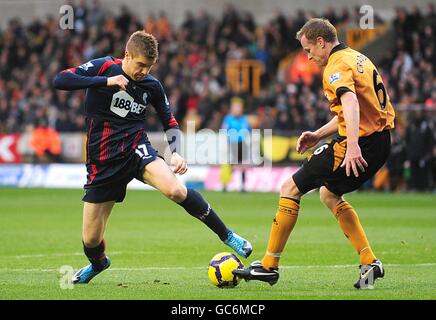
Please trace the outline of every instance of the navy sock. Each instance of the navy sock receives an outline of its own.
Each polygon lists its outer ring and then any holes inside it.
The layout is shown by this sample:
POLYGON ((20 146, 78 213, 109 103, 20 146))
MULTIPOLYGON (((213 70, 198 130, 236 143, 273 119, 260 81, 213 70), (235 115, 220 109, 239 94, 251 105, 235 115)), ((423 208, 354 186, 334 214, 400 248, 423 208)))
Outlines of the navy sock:
POLYGON ((191 215, 197 218, 207 225, 211 230, 217 234, 222 241, 227 240, 227 235, 229 231, 223 222, 210 206, 205 200, 200 193, 192 189, 187 189, 187 195, 186 199, 178 204, 181 206, 191 215))
POLYGON ((83 244, 84 252, 88 259, 91 263, 93 267, 94 270, 99 271, 103 270, 106 264, 106 256, 105 251, 106 245, 105 240, 101 240, 103 241, 96 247, 91 248, 87 247, 83 241, 82 240, 83 244))

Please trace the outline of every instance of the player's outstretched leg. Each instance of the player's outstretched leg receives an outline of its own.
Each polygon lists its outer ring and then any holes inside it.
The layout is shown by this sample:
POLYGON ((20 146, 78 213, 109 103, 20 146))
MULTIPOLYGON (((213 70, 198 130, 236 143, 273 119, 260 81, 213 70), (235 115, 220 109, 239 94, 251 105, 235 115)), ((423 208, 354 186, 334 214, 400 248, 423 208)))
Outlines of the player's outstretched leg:
POLYGON ((105 254, 105 241, 103 240, 97 247, 93 248, 86 247, 84 243, 84 250, 86 255, 91 263, 88 265, 82 268, 73 275, 72 282, 74 284, 87 284, 91 280, 97 275, 103 271, 109 268, 111 263, 110 259, 105 254))
POLYGON ((278 268, 281 255, 285 247, 287 241, 297 221, 299 209, 299 200, 302 195, 298 190, 295 185, 292 178, 288 178, 282 186, 279 201, 279 205, 272 224, 267 249, 265 254, 261 261, 254 261, 247 269, 237 269, 233 271, 234 276, 247 280, 255 280, 267 282, 271 285, 277 283, 279 276, 278 268))
POLYGON ((227 228, 224 223, 205 200, 200 193, 192 189, 187 189, 187 194, 186 199, 179 203, 189 214, 197 218, 208 226, 213 231, 217 234, 222 241, 240 255, 245 258, 249 257, 252 251, 252 246, 250 242, 227 228))
POLYGON ((251 263, 249 267, 245 269, 236 269, 232 271, 234 275, 247 281, 256 280, 266 282, 270 284, 271 286, 277 283, 279 276, 278 268, 270 269, 268 270, 263 267, 261 261, 258 260, 251 263))
POLYGON ((222 241, 231 247, 240 255, 246 258, 252 253, 252 247, 248 240, 244 239, 236 234, 229 230, 220 218, 214 211, 209 204, 198 192, 192 189, 188 189, 180 183, 180 182, 162 159, 158 158, 146 166, 143 175, 143 181, 154 187, 161 192, 168 198, 177 203, 186 210, 189 214, 198 219, 208 226, 222 241))

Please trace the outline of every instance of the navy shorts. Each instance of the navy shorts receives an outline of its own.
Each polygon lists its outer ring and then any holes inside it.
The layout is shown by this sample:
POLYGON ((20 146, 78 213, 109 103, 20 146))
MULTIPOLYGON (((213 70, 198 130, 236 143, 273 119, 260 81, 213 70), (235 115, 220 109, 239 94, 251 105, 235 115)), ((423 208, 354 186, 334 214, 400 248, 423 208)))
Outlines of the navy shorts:
POLYGON ((100 203, 110 201, 121 202, 125 199, 127 184, 135 178, 143 182, 143 174, 145 166, 155 160, 160 155, 152 146, 145 135, 138 140, 136 150, 124 158, 115 160, 108 159, 105 163, 86 163, 88 174, 88 183, 84 186, 85 194, 82 200, 86 202, 95 203, 100 203))
POLYGON ((339 196, 357 189, 365 182, 373 176, 383 165, 389 156, 391 143, 389 129, 381 132, 377 132, 369 136, 365 137, 359 138, 359 144, 362 154, 368 165, 364 173, 359 171, 359 177, 355 177, 352 171, 350 176, 346 176, 346 172, 345 167, 341 167, 346 151, 346 141, 345 137, 339 137, 326 144, 320 146, 314 152, 303 164, 301 168, 293 175, 293 179, 300 192, 304 194, 313 189, 324 186, 333 193, 339 196))

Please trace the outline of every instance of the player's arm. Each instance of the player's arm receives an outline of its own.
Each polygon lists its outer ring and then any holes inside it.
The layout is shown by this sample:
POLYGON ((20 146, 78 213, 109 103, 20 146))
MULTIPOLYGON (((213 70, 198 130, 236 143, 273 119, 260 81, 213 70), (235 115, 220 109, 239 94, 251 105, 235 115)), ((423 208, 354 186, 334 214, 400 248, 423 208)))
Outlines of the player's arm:
POLYGON ((314 132, 309 131, 303 132, 297 141, 296 149, 298 153, 302 154, 308 149, 318 144, 322 140, 332 135, 337 132, 338 128, 337 116, 335 116, 326 124, 314 132))
POLYGON ((338 127, 337 116, 335 116, 326 124, 314 132, 314 134, 319 138, 317 139, 322 140, 329 137, 334 134, 337 133, 338 129, 338 127))
POLYGON ((362 173, 368 165, 363 157, 358 143, 359 137, 359 126, 360 120, 359 109, 359 105, 356 94, 352 91, 348 91, 343 93, 340 98, 343 109, 344 118, 346 126, 347 142, 347 148, 345 157, 341 167, 345 167, 347 176, 350 176, 352 170, 353 174, 357 177, 359 176, 359 169, 362 173))
POLYGON ((353 69, 355 66, 346 62, 344 59, 339 62, 331 66, 332 67, 327 66, 323 74, 324 79, 323 79, 327 89, 335 94, 336 98, 339 100, 342 107, 346 129, 347 141, 347 150, 341 167, 345 167, 347 176, 350 176, 351 170, 357 178, 359 175, 359 171, 364 172, 367 165, 366 161, 363 159, 360 148, 358 144, 359 134, 359 124, 360 120, 359 105, 355 92, 356 92, 353 69))
POLYGON ((151 102, 157 113, 159 119, 163 127, 167 137, 168 144, 172 154, 171 159, 171 163, 174 167, 174 173, 184 174, 187 170, 187 162, 179 153, 181 150, 181 134, 179 125, 171 111, 170 108, 169 102, 162 86, 158 81, 157 84, 156 91, 151 102))
POLYGON ((53 85, 56 89, 65 90, 73 90, 111 86, 117 86, 124 90, 129 80, 122 75, 120 75, 109 77, 102 75, 102 71, 104 68, 104 64, 108 62, 107 58, 98 58, 90 61, 80 66, 64 70, 57 74, 53 81, 53 85))

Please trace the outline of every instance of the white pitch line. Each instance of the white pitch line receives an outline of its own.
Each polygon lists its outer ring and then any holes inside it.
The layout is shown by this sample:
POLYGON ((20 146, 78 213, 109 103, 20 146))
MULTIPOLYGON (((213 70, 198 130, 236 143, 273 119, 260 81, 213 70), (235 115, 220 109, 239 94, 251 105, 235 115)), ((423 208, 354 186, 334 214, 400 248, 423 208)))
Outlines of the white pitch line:
POLYGON ((19 259, 26 259, 41 258, 54 257, 73 256, 83 255, 83 253, 71 253, 69 254, 43 254, 25 255, 20 255, 14 256, 14 258, 19 259))
MULTIPOLYGON (((107 271, 140 271, 163 270, 204 270, 208 268, 204 266, 202 267, 152 267, 130 268, 116 268, 116 267, 108 269, 107 271)), ((296 269, 319 268, 344 268, 355 267, 358 265, 343 264, 345 265, 302 265, 284 266, 280 266, 280 269, 296 269)), ((0 272, 58 272, 60 269, 48 268, 38 269, 10 268, 1 268, 0 272)), ((436 266, 436 263, 422 263, 420 264, 385 264, 385 266, 390 267, 425 267, 436 266)))
MULTIPOLYGON (((58 257, 79 256, 84 256, 84 252, 75 252, 73 253, 63 253, 41 254, 31 254, 27 255, 5 256, 0 256, 0 260, 2 258, 6 258, 11 259, 9 258, 24 259, 41 258, 54 257, 58 257)), ((155 252, 153 251, 138 251, 134 252, 118 251, 112 251, 107 253, 109 256, 118 255, 148 255, 155 254, 155 252)), ((176 252, 172 253, 167 253, 167 255, 170 254, 178 254, 176 255, 180 254, 176 252)))

